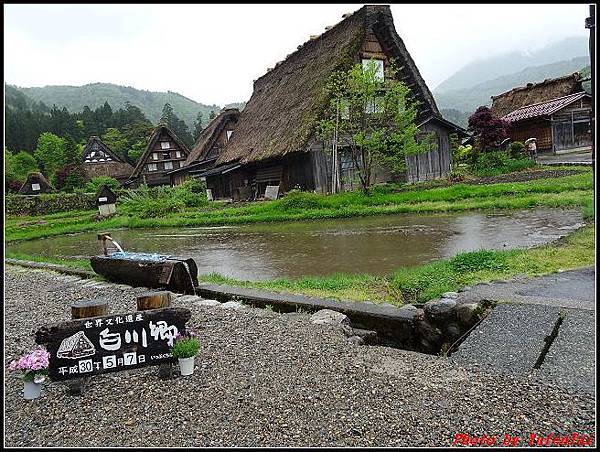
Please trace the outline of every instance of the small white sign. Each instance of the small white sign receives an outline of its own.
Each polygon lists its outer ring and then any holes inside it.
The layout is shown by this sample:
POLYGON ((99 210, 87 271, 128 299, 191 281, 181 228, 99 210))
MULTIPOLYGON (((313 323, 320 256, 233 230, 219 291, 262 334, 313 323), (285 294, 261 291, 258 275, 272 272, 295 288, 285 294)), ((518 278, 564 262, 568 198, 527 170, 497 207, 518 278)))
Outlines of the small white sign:
POLYGON ((32 190, 35 191, 39 191, 40 189, 40 184, 35 183, 33 184, 32 185, 32 190))
POLYGON ((97 200, 100 202, 102 202, 107 201, 107 197, 101 197, 97 200))
POLYGON ((213 199, 212 190, 210 189, 206 189, 207 200, 209 201, 213 201, 213 199))
POLYGON ((272 186, 268 185, 266 188, 265 193, 265 199, 272 200, 274 200, 278 198, 279 186, 272 186))

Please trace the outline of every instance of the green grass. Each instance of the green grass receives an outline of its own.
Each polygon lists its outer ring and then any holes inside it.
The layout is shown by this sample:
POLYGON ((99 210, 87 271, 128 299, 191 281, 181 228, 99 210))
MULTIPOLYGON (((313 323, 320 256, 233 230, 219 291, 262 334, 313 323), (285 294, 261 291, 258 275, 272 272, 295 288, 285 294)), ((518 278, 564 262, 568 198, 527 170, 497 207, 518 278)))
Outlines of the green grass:
POLYGON ((95 211, 65 213, 36 217, 10 217, 5 224, 5 241, 10 242, 88 231, 113 230, 117 228, 148 228, 209 226, 267 222, 341 218, 389 214, 450 212, 480 209, 516 209, 536 207, 578 207, 591 205, 593 197, 593 182, 592 173, 589 169, 579 174, 553 179, 543 179, 524 182, 480 185, 457 184, 444 187, 424 188, 420 186, 400 187, 401 191, 391 192, 383 188, 374 188, 372 194, 366 195, 361 192, 351 192, 328 196, 309 193, 293 193, 275 201, 226 206, 189 208, 182 212, 147 218, 121 213, 109 219, 98 221, 94 219, 95 211))
POLYGON ((269 290, 279 292, 298 293, 311 296, 359 301, 390 302, 398 304, 422 302, 441 296, 444 292, 455 291, 465 286, 481 282, 507 278, 520 274, 534 276, 592 265, 595 261, 594 250, 595 227, 587 226, 575 232, 561 241, 530 249, 505 251, 485 250, 459 254, 451 259, 442 260, 420 266, 400 268, 393 275, 386 277, 363 274, 359 275, 337 274, 319 277, 305 277, 297 279, 279 279, 267 281, 241 281, 214 274, 199 277, 203 282, 269 290))
POLYGON ((71 259, 34 255, 29 255, 24 253, 9 251, 5 251, 5 258, 9 258, 27 261, 56 264, 75 269, 88 270, 92 270, 89 259, 71 259))

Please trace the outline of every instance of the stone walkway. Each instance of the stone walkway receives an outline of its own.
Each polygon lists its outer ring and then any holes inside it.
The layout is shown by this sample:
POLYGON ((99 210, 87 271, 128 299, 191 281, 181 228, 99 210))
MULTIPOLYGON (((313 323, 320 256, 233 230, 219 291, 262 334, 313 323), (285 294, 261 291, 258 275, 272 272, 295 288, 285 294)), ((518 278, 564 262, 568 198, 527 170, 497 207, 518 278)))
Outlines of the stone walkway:
POLYGON ((538 154, 537 163, 545 165, 575 164, 591 165, 592 161, 591 156, 591 151, 586 151, 584 152, 575 152, 571 153, 561 154, 554 155, 550 153, 548 154, 538 154))
POLYGON ((519 377, 538 377, 545 381, 573 390, 593 394, 595 387, 595 321, 594 268, 586 268, 531 279, 476 286, 460 294, 459 298, 466 301, 491 300, 501 302, 467 338, 451 356, 451 360, 465 367, 485 369, 492 372, 519 377))

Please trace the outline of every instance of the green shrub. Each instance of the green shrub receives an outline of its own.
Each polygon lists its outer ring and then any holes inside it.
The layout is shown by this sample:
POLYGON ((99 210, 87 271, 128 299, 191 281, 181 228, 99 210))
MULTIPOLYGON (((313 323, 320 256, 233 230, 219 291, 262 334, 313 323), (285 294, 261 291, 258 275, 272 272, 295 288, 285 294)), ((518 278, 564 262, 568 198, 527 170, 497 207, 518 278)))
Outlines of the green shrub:
POLYGON ((514 141, 516 142, 511 142, 508 147, 508 154, 509 154, 511 158, 516 159, 525 157, 527 154, 525 147, 523 143, 519 141, 514 141))
POLYGON ((473 145, 459 145, 456 149, 454 153, 453 158, 455 163, 467 163, 472 161, 473 155, 473 145))
POLYGON ((582 215, 584 220, 587 221, 593 221, 595 217, 595 211, 594 202, 593 198, 588 201, 582 206, 582 215))
POLYGON ((31 215, 31 216, 52 214, 61 212, 72 211, 91 210, 96 209, 96 203, 95 194, 73 193, 47 193, 49 194, 31 195, 6 194, 5 199, 5 205, 6 213, 10 215, 31 215))
POLYGON ((121 185, 119 181, 114 178, 107 176, 98 176, 92 178, 85 186, 85 192, 90 193, 97 193, 101 185, 105 185, 113 191, 120 188, 121 185))
POLYGON ((473 168, 473 172, 478 176, 491 176, 518 171, 534 166, 535 162, 528 157, 522 158, 511 158, 508 153, 501 151, 488 151, 480 154, 473 168))
POLYGON ((313 193, 296 190, 291 190, 281 199, 277 202, 278 207, 283 211, 296 210, 302 210, 317 209, 323 207, 323 196, 313 193))

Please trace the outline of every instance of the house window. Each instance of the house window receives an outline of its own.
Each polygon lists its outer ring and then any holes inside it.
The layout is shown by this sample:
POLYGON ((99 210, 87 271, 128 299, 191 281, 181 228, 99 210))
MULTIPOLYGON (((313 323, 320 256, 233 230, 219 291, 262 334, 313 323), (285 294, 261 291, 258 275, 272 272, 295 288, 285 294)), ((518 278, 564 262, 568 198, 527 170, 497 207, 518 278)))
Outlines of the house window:
POLYGON ((377 97, 372 100, 367 102, 367 104, 365 108, 365 113, 370 114, 377 113, 381 113, 384 111, 384 107, 383 98, 379 97, 377 97))
POLYGON ((148 170, 149 172, 153 171, 157 171, 157 164, 155 163, 150 163, 152 164, 148 164, 148 170))
POLYGON ((384 62, 383 60, 375 59, 362 59, 362 62, 363 70, 367 69, 370 63, 373 62, 376 66, 376 76, 377 80, 383 81, 384 79, 384 62))
POLYGON ((153 153, 152 155, 152 159, 154 160, 158 160, 158 153, 153 153))
POLYGON ((32 185, 32 190, 35 191, 40 191, 40 184, 34 183, 32 185))
POLYGON ((162 154, 162 158, 163 160, 167 160, 170 159, 170 152, 163 152, 162 154))
POLYGON ((169 149, 170 147, 170 142, 168 141, 164 141, 162 142, 161 143, 161 149, 169 149))
POLYGON ((165 170, 169 170, 173 169, 173 162, 169 161, 165 162, 164 163, 164 168, 165 170))
POLYGON ((175 158, 181 158, 181 153, 180 151, 176 151, 175 154, 175 158))
POLYGON ((173 167, 175 169, 180 168, 180 162, 176 161, 171 163, 173 164, 173 167))
POLYGON ((226 132, 227 136, 227 140, 228 142, 231 137, 233 133, 233 130, 227 130, 226 132))

